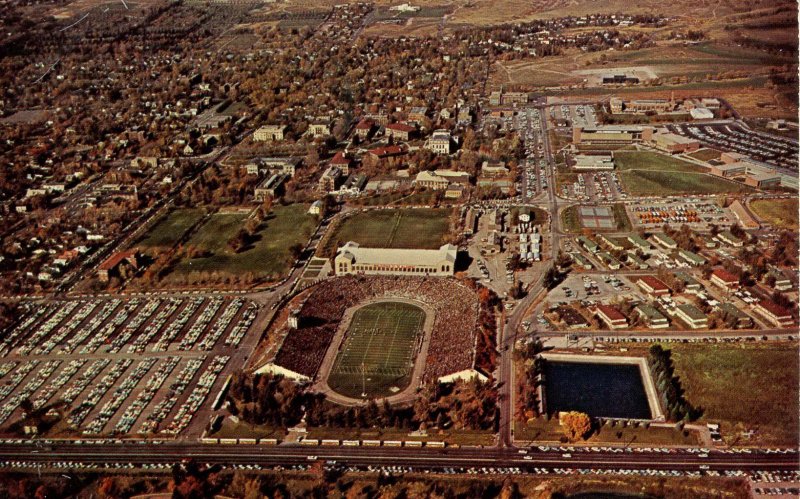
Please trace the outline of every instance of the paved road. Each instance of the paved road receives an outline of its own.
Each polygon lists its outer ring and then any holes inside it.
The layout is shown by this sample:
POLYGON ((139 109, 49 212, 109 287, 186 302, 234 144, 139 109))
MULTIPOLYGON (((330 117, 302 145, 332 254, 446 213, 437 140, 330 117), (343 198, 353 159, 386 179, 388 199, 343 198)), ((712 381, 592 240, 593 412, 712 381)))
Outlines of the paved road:
POLYGON ((527 472, 537 468, 640 470, 646 469, 661 470, 697 471, 702 468, 719 471, 736 470, 793 471, 798 469, 797 454, 770 454, 759 452, 748 454, 725 454, 713 451, 706 454, 677 451, 673 453, 635 452, 629 448, 625 450, 589 452, 575 450, 567 454, 557 450, 542 451, 532 447, 524 456, 519 449, 501 448, 478 448, 446 449, 374 447, 325 447, 293 445, 274 446, 177 443, 149 444, 71 444, 59 443, 46 448, 30 444, 0 444, 0 454, 4 460, 36 462, 45 465, 61 461, 102 464, 107 463, 173 463, 190 457, 202 463, 231 465, 235 464, 288 465, 307 463, 311 460, 330 460, 348 466, 410 466, 416 469, 440 469, 444 467, 517 467, 527 472))

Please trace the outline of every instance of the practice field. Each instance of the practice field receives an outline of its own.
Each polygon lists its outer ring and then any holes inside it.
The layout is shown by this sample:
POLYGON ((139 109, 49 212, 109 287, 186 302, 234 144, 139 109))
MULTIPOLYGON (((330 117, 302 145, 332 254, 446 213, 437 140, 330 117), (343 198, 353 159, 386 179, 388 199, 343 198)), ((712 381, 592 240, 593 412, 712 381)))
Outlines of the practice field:
POLYGON ((176 209, 160 220, 146 234, 136 245, 142 248, 148 248, 171 247, 185 234, 187 230, 196 224, 205 214, 204 210, 197 208, 188 208, 184 209, 176 209))
POLYGON ((419 307, 407 303, 395 302, 381 302, 365 306, 355 311, 342 345, 327 380, 329 387, 338 393, 355 398, 361 398, 363 392, 368 397, 382 397, 391 395, 403 389, 410 383, 417 343, 422 332, 425 320, 425 312, 419 307))
POLYGON ((779 344, 667 345, 663 347, 671 348, 676 375, 680 377, 688 401, 704 410, 703 421, 721 422, 723 439, 741 445, 767 444, 778 445, 796 445, 799 410, 798 403, 798 345, 795 341, 779 344), (748 430, 754 430, 753 437, 747 438, 741 434, 748 430))
POLYGON ((790 198, 788 199, 767 199, 755 200, 750 203, 750 207, 755 214, 775 227, 785 229, 792 229, 796 230, 798 226, 798 198, 790 198))
POLYGON ((635 196, 662 196, 682 194, 709 194, 746 192, 752 190, 744 185, 707 175, 703 167, 662 154, 646 151, 620 151, 615 154, 615 160, 623 185, 628 193, 635 196))
POLYGON ((174 282, 187 281, 191 283, 202 279, 202 275, 216 273, 224 276, 249 274, 256 279, 276 279, 286 274, 293 261, 290 248, 295 244, 304 244, 312 234, 317 220, 306 213, 307 207, 300 204, 285 206, 276 206, 262 224, 249 245, 237 254, 228 246, 228 242, 244 225, 247 218, 246 214, 214 214, 198 229, 186 243, 187 247, 193 247, 205 253, 202 257, 182 259, 175 267, 171 275, 167 279, 174 282))
POLYGON ((446 243, 452 209, 425 209, 403 209, 371 210, 350 216, 335 226, 323 249, 323 256, 330 256, 336 251, 336 247, 349 241, 354 241, 365 247, 435 249, 446 243))

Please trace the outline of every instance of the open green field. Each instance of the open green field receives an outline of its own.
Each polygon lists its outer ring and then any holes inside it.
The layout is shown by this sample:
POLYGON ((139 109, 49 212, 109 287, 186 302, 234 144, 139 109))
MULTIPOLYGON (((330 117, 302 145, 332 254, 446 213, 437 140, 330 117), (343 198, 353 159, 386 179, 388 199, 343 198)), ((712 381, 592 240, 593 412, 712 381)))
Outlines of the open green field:
MULTIPOLYGON (((647 429, 642 425, 636 427, 632 425, 623 427, 620 423, 612 427, 610 423, 602 426, 585 441, 586 444, 650 445, 698 445, 697 436, 692 432, 684 432, 671 427, 659 427, 651 426, 647 429)), ((515 422, 515 439, 522 441, 559 442, 564 435, 563 430, 555 417, 548 420, 540 416, 525 423, 515 422)))
POLYGON ((403 389, 409 384, 414 362, 415 348, 419 336, 422 332, 425 320, 425 313, 421 308, 411 304, 399 302, 381 302, 364 306, 355 312, 336 359, 327 380, 331 389, 344 395, 355 398, 361 398, 363 393, 369 398, 389 396, 403 389))
POLYGON ((797 230, 798 226, 798 198, 789 198, 787 199, 761 199, 750 202, 750 207, 757 216, 763 219, 775 227, 785 229, 797 230))
POLYGON ((177 209, 171 212, 156 223, 136 245, 142 248, 146 248, 171 247, 178 242, 182 236, 204 216, 205 210, 198 208, 186 208, 184 209, 177 209))
POLYGON ((402 209, 372 210, 355 214, 346 218, 335 226, 323 249, 325 255, 332 255, 337 247, 349 241, 354 241, 365 247, 436 249, 446 242, 452 210, 443 208, 424 208, 422 209, 402 209))
POLYGON ((615 160, 622 182, 629 194, 636 196, 664 196, 680 194, 709 194, 747 192, 752 189, 744 185, 710 176, 704 173, 705 169, 697 165, 663 154, 647 151, 622 151, 615 154, 615 160))
POLYGON ((186 244, 208 253, 200 258, 185 258, 176 265, 168 279, 178 276, 185 277, 193 273, 219 273, 225 275, 239 275, 251 273, 256 279, 276 279, 286 274, 293 262, 290 248, 295 244, 304 244, 312 234, 317 223, 315 218, 306 213, 306 206, 300 204, 285 206, 275 206, 255 235, 253 242, 243 251, 236 253, 228 246, 228 242, 245 224, 248 215, 238 213, 230 214, 215 213, 193 234, 186 244))
POLYGON ((688 154, 688 156, 701 161, 707 161, 717 159, 721 156, 721 152, 714 149, 707 148, 703 148, 693 153, 688 154))
POLYGON ((724 440, 739 445, 767 444, 772 445, 796 445, 799 408, 798 401, 798 374, 800 366, 797 342, 789 342, 778 344, 773 344, 663 345, 671 350, 676 373, 680 378, 688 400, 694 405, 704 409, 703 421, 720 422, 724 440), (743 437, 740 432, 755 429, 755 433, 751 439, 743 437))

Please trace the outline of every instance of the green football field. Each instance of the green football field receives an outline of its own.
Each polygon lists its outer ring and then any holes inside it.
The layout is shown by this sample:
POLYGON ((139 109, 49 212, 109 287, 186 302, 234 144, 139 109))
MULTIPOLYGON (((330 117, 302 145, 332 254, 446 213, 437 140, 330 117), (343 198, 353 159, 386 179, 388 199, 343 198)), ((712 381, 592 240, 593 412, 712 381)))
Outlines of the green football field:
POLYGON ((410 383, 417 343, 421 336, 425 320, 425 311, 414 305, 397 302, 382 302, 365 306, 355 312, 341 347, 328 378, 328 384, 334 391, 353 398, 361 398, 364 392, 368 398, 388 396, 404 388, 410 383))

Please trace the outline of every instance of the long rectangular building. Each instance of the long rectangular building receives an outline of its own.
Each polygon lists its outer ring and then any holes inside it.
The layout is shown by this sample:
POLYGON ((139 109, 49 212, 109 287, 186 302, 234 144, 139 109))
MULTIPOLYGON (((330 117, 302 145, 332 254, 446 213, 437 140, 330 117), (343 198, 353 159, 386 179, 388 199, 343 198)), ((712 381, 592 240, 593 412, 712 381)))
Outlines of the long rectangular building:
POLYGON ((577 144, 586 142, 591 143, 631 143, 652 140, 654 128, 646 126, 630 125, 600 125, 593 127, 573 127, 573 143, 577 144))
POLYGON ((444 245, 435 250, 417 249, 363 248, 356 243, 351 241, 338 249, 334 261, 335 275, 359 274, 384 275, 452 276, 454 272, 457 250, 456 246, 449 244, 444 245))

